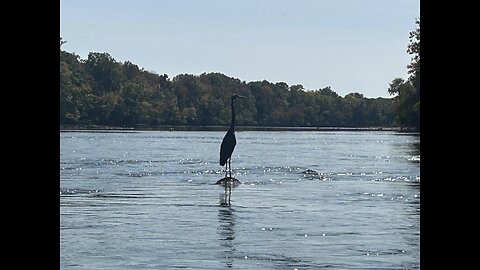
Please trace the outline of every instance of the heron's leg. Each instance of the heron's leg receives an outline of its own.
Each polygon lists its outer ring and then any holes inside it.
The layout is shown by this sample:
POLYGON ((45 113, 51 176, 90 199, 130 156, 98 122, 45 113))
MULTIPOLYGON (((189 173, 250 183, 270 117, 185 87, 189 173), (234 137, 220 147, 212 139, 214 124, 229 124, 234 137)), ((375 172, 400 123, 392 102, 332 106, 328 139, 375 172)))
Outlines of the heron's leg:
POLYGON ((227 176, 227 162, 225 165, 225 179, 227 176))

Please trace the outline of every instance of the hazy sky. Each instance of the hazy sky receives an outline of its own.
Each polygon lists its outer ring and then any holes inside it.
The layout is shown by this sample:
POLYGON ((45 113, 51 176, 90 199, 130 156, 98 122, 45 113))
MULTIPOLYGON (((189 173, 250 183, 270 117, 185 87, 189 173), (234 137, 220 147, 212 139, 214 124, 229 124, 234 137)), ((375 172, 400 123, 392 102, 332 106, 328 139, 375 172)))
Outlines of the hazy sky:
POLYGON ((79 55, 82 59, 86 59, 89 52, 107 52, 118 62, 129 61, 147 70, 172 77, 185 73, 198 75, 204 72, 218 72, 247 82, 261 80, 266 80, 273 83, 284 82, 289 85, 302 84, 306 90, 315 90, 329 86, 341 96, 353 92, 359 92, 368 97, 388 97, 387 89, 390 82, 397 77, 408 78, 406 65, 411 61, 406 51, 409 40, 409 32, 416 28, 415 20, 420 16, 420 0, 60 0, 60 34, 67 43, 62 45, 62 49, 79 55))

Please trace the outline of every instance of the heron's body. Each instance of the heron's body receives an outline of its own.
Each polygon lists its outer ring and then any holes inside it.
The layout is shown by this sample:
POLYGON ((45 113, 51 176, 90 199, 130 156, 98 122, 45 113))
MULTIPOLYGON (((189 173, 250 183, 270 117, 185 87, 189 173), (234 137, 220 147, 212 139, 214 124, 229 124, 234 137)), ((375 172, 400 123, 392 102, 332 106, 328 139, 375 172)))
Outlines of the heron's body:
POLYGON ((228 159, 230 159, 235 147, 236 143, 236 139, 234 131, 232 128, 230 128, 224 138, 221 145, 220 152, 220 165, 224 167, 228 159))

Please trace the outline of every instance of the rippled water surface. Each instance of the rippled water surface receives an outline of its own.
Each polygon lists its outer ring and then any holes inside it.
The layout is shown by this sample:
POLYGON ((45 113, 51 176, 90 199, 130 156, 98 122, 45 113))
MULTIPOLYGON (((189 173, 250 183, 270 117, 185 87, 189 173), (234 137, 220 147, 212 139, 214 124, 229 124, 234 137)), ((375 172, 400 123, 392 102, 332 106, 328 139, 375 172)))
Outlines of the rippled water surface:
POLYGON ((243 183, 232 190, 231 207, 221 206, 225 191, 214 183, 225 175, 218 164, 220 144, 225 132, 142 131, 138 132, 61 132, 60 162, 60 269, 66 269, 304 269, 419 269, 420 261, 420 140, 418 136, 388 132, 266 132, 252 131, 236 132, 237 144, 232 160, 235 176, 243 183))

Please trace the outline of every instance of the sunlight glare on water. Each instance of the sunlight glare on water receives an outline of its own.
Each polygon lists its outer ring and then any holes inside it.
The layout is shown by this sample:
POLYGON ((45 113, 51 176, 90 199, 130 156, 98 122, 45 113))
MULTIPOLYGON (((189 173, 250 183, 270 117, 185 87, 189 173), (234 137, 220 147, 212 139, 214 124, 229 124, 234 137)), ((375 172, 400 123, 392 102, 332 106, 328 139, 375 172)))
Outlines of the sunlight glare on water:
POLYGON ((213 184, 225 175, 223 169, 218 163, 220 144, 225 132, 142 131, 138 132, 61 132, 60 151, 60 269, 169 269, 182 268, 207 269, 419 269, 420 207, 420 140, 418 135, 389 132, 277 132, 244 131, 236 133, 237 145, 231 161, 235 176, 243 183, 232 190, 231 207, 221 205, 224 189, 213 184))

